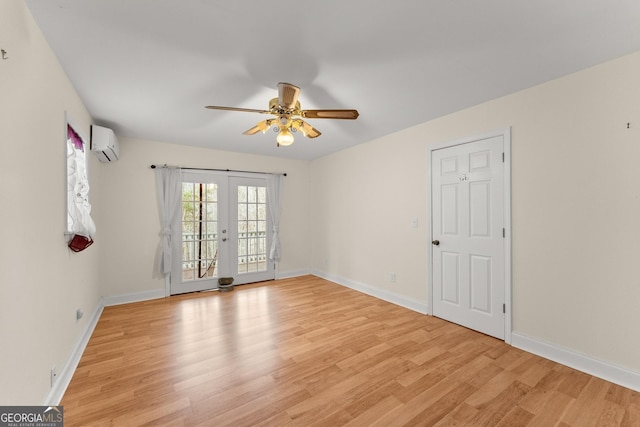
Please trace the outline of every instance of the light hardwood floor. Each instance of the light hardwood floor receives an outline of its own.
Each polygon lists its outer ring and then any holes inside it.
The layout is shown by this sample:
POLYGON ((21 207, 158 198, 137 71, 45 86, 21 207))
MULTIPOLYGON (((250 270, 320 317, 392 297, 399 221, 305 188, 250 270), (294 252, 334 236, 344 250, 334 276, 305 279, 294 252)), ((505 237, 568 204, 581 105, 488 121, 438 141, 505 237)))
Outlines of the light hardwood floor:
POLYGON ((63 399, 66 426, 224 426, 340 426, 402 426, 407 425, 438 426, 640 426, 640 394, 525 352, 483 334, 379 300, 313 276, 236 287, 229 293, 207 292, 105 308, 63 399))

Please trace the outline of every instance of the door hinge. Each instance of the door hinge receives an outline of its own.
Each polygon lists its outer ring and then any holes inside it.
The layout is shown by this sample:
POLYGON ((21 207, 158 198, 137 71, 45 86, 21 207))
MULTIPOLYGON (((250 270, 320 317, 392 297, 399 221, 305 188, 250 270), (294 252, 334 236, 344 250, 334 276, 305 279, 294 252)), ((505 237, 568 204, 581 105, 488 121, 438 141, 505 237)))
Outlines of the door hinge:
POLYGON ((505 154, 506 153, 502 152, 502 161, 504 164, 505 160, 505 154))
POLYGON ((506 314, 506 304, 503 304, 503 314, 506 314))
POLYGON ((506 230, 503 226, 502 233, 504 239, 506 236, 506 230))

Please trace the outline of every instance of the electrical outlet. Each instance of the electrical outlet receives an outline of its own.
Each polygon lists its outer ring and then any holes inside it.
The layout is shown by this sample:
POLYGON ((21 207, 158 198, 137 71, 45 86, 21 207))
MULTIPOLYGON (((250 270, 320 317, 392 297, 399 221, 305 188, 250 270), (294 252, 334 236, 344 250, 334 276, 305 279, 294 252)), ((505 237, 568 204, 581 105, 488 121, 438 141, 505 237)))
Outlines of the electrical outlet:
POLYGON ((389 279, 391 283, 395 283, 396 281, 396 274, 395 272, 391 272, 390 274, 389 272, 389 279))
POLYGON ((50 379, 51 387, 53 387, 57 377, 57 373, 56 368, 55 366, 51 368, 50 373, 50 379))

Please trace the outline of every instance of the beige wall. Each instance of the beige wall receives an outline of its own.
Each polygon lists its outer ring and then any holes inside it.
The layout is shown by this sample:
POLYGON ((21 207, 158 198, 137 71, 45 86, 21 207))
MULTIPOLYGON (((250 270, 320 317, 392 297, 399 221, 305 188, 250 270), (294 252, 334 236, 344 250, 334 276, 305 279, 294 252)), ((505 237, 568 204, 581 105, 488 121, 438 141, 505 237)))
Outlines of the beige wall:
POLYGON ((507 127, 512 128, 513 331, 640 373, 640 342, 636 326, 640 324, 640 277, 637 266, 640 249, 640 181, 637 163, 640 156, 640 52, 554 81, 471 108, 314 161, 311 170, 313 241, 312 267, 328 274, 427 303, 428 204, 426 198, 428 144, 454 140, 507 127), (418 216, 419 229, 410 228, 410 217, 418 216), (397 283, 391 284, 387 273, 396 271, 397 283))
MULTIPOLYGON (((90 117, 32 19, 23 1, 0 1, 0 47, 6 50, 9 59, 0 61, 0 190, 2 201, 0 212, 0 337, 0 405, 21 404, 42 404, 50 390, 50 369, 54 366, 61 371, 99 301, 97 265, 100 242, 81 253, 72 253, 67 249, 64 235, 66 223, 66 178, 65 111, 70 112, 81 132, 89 136, 90 117), (84 318, 76 322, 75 314, 77 307, 85 311, 84 318)), ((95 178, 97 163, 91 156, 89 166, 92 201, 100 190, 95 178)))
POLYGON ((154 274, 154 263, 159 243, 161 228, 156 191, 155 172, 150 168, 151 164, 167 164, 191 167, 232 169, 267 172, 286 172, 282 196, 283 200, 282 224, 280 232, 282 243, 282 256, 278 272, 285 275, 307 270, 309 263, 309 222, 308 161, 303 161, 251 155, 149 141, 120 138, 120 161, 100 165, 100 179, 102 186, 96 219, 99 237, 104 249, 101 253, 100 272, 101 293, 105 296, 114 296, 165 289, 164 279, 154 274))
POLYGON ((312 209, 313 239, 313 267, 324 272, 426 303, 427 293, 425 278, 426 271, 425 220, 426 215, 425 186, 426 173, 425 166, 427 153, 423 143, 410 138, 404 138, 400 136, 367 143, 312 162, 312 181, 311 192, 314 196, 312 209), (411 228, 412 217, 418 217, 419 228, 411 228), (396 273, 397 283, 391 283, 388 276, 392 271, 396 273))

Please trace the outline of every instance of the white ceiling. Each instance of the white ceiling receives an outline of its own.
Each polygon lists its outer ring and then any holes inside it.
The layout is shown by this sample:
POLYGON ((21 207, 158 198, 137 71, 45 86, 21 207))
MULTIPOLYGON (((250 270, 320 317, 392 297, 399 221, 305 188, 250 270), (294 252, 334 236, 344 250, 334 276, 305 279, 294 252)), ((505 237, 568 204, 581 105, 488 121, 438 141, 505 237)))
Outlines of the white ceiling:
POLYGON ((34 17, 96 123, 111 127, 121 136, 289 158, 314 159, 477 104, 640 50, 640 0, 325 0, 319 1, 283 0, 25 0, 34 17), (266 109, 280 80, 298 85, 302 91, 299 99, 303 109, 355 108, 361 113, 357 121, 315 120, 309 122, 324 134, 311 141, 298 134, 292 147, 275 148, 275 132, 246 136, 241 133, 266 117, 253 113, 206 110, 205 104, 266 109))

